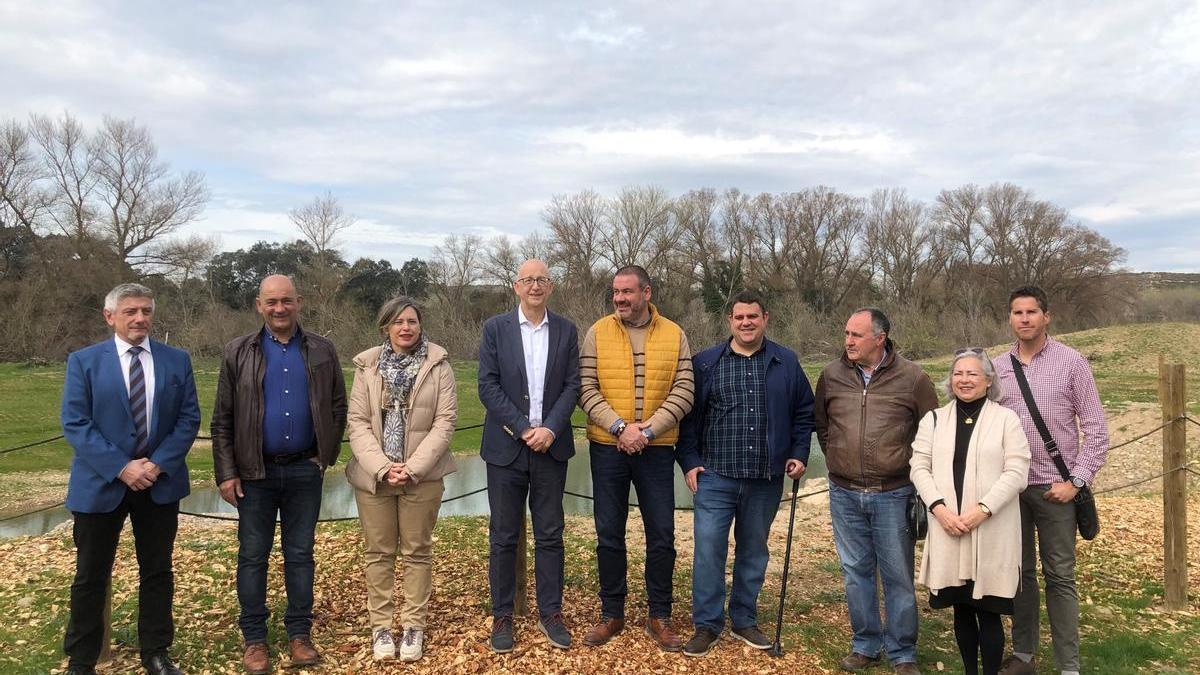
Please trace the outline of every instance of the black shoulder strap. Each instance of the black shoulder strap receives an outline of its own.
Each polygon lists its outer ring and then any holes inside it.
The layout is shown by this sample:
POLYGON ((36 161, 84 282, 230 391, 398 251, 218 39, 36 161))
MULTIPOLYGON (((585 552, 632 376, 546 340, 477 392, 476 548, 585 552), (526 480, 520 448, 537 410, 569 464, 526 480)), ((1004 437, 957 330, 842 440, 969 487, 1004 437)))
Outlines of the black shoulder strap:
POLYGON ((1010 354, 1010 358, 1022 395, 1032 419, 1044 443, 1047 452, 1055 463, 1064 480, 1070 480, 1070 472, 1063 459, 1056 443, 1049 431, 1042 417, 1034 399, 1020 360, 1014 354, 1010 354))

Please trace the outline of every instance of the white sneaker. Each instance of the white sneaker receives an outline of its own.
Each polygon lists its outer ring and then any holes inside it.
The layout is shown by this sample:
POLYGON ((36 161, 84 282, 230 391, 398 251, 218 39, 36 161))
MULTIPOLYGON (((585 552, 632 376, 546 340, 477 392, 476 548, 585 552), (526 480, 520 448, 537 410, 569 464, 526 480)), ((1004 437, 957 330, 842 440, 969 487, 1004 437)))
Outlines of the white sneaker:
POLYGON ((373 655, 375 660, 385 660, 395 658, 395 644, 392 636, 391 629, 378 629, 374 634, 372 646, 373 650, 373 655))
POLYGON ((423 655, 423 630, 415 628, 405 628, 399 651, 401 661, 418 661, 423 655))

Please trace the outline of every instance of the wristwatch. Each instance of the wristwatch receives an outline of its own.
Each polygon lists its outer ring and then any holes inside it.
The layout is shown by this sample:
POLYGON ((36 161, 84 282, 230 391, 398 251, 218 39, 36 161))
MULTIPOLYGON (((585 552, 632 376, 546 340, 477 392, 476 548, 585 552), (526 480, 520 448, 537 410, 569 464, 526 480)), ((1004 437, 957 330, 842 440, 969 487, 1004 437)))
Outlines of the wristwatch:
POLYGON ((614 427, 615 431, 615 435, 620 436, 624 431, 627 427, 627 423, 623 420, 621 420, 614 427))
POLYGON ((981 512, 988 516, 992 516, 992 511, 982 502, 978 502, 978 507, 981 512))
POLYGON ((1076 489, 1082 489, 1087 486, 1086 482, 1082 479, 1074 476, 1070 476, 1069 480, 1076 489))

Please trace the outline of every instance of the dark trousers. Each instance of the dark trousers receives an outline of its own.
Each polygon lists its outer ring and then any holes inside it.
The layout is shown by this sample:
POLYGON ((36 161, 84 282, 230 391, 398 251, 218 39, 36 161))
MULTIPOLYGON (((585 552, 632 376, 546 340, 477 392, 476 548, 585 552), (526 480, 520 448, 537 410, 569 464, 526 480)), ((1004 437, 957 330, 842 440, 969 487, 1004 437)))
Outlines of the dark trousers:
POLYGON ((313 554, 315 529, 320 509, 323 475, 319 465, 306 459, 286 465, 266 464, 265 479, 242 481, 243 498, 239 501, 239 549, 236 587, 241 610, 239 622, 246 644, 266 642, 269 611, 266 604, 268 563, 274 540, 277 512, 279 519, 284 566, 284 579, 287 601, 284 623, 289 639, 311 634, 315 564, 313 554))
POLYGON ((592 442, 589 446, 594 499, 594 516, 597 534, 597 557, 602 617, 623 619, 627 592, 627 566, 626 533, 630 484, 636 489, 645 532, 645 583, 650 617, 667 619, 671 614, 674 564, 676 555, 674 544, 674 458, 672 446, 648 446, 642 453, 631 455, 620 452, 615 446, 592 442))
POLYGON ((137 491, 127 490, 125 497, 114 511, 107 513, 74 513, 73 537, 77 552, 77 568, 70 596, 70 615, 63 646, 71 665, 94 666, 101 651, 104 632, 104 610, 120 534, 127 516, 131 519, 139 571, 138 640, 143 660, 154 654, 166 651, 172 643, 174 634, 172 608, 174 587, 172 563, 173 546, 177 532, 179 501, 159 505, 152 501, 149 490, 137 491))
POLYGON ((525 447, 510 465, 500 466, 488 463, 486 467, 489 506, 491 514, 489 524, 489 578, 493 617, 511 616, 514 610, 516 550, 527 498, 535 541, 535 578, 539 616, 547 617, 561 611, 564 576, 564 553, 563 538, 564 524, 563 497, 568 464, 555 459, 547 453, 536 453, 525 447))

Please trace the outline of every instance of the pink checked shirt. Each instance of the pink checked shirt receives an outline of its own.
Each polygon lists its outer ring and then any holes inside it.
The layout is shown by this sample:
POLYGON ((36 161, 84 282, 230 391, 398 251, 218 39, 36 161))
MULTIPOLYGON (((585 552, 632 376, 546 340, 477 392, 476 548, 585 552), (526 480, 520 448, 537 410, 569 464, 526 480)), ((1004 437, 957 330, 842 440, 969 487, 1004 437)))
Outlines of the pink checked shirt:
MULTIPOLYGON (((1047 336, 1045 345, 1024 368, 1035 402, 1071 473, 1091 485, 1095 475, 1105 463, 1109 442, 1106 419, 1094 379, 1087 360, 1077 351, 1047 336)), ((1028 481, 1029 485, 1046 485, 1064 480, 1049 454, 1024 401, 1009 355, 1020 355, 1015 343, 1011 350, 995 358, 993 364, 1004 390, 1001 403, 1018 414, 1030 445, 1031 457, 1028 481)))

